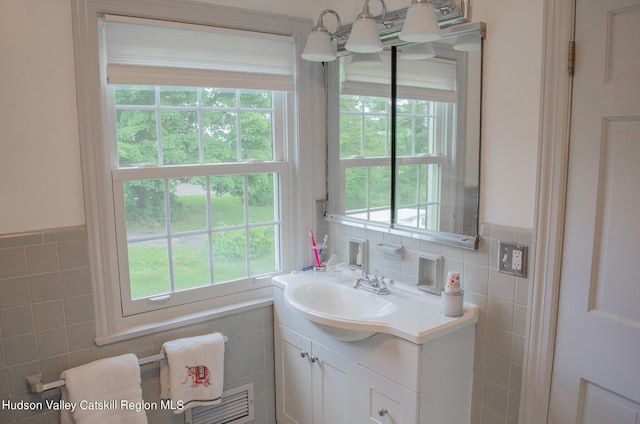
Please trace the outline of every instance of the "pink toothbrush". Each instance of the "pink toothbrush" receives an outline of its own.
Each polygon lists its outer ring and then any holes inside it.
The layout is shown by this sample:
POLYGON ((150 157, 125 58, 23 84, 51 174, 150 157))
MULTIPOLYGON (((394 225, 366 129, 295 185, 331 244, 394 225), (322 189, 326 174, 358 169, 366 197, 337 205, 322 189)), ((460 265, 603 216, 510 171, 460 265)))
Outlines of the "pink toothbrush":
POLYGON ((309 233, 311 238, 312 244, 312 246, 314 253, 316 265, 317 269, 321 267, 321 264, 314 235, 312 231, 310 229, 309 233))

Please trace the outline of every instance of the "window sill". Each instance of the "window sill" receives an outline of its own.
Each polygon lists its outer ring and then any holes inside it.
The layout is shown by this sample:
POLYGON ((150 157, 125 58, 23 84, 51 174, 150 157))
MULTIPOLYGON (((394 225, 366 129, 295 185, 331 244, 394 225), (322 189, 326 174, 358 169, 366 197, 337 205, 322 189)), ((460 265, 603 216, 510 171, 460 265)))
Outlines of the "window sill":
POLYGON ((97 346, 102 346, 138 337, 156 333, 220 318, 267 306, 273 305, 273 297, 270 295, 218 307, 189 314, 182 315, 174 318, 142 325, 135 326, 119 332, 96 338, 95 342, 97 346))

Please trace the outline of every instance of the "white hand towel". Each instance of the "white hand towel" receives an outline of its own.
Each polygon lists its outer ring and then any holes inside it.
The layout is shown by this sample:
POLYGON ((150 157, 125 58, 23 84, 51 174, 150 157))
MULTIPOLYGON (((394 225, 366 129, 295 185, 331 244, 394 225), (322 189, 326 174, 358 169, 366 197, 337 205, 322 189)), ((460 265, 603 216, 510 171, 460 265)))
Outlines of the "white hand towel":
POLYGON ((178 414, 189 408, 196 406, 211 405, 220 403, 223 389, 224 365, 224 351, 225 347, 224 338, 221 333, 213 333, 204 335, 179 339, 163 343, 162 352, 168 358, 160 362, 161 399, 171 399, 174 413, 178 414))
POLYGON ((146 413, 143 406, 140 371, 137 358, 133 353, 99 360, 64 371, 60 377, 66 381, 62 391, 63 398, 76 408, 72 411, 61 411, 61 423, 96 424, 147 424, 146 413))

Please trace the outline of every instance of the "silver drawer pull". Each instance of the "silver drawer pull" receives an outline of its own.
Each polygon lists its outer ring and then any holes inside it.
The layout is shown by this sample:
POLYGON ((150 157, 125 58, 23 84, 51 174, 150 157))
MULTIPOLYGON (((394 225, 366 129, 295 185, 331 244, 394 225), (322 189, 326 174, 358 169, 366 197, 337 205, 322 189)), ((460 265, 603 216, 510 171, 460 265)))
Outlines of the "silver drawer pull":
POLYGON ((388 410, 385 408, 380 408, 378 411, 379 416, 384 416, 388 414, 388 410))
POLYGON ((310 359, 312 363, 316 363, 314 362, 318 361, 319 358, 316 356, 311 356, 310 359))
POLYGON ((304 358, 308 356, 308 352, 304 351, 301 351, 300 354, 302 358, 304 358))

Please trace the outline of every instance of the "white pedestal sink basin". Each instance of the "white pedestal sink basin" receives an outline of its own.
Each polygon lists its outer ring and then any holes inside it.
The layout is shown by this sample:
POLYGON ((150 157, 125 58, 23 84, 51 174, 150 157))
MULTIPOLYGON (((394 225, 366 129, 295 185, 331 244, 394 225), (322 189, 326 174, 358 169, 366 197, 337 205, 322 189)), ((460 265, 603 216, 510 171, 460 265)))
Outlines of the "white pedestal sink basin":
POLYGON ((296 310, 313 323, 322 331, 339 340, 346 341, 357 341, 365 339, 376 333, 375 331, 365 331, 345 327, 346 321, 361 321, 371 322, 383 316, 393 313, 396 308, 395 304, 377 295, 357 290, 348 285, 330 284, 323 282, 312 282, 289 287, 284 293, 285 300, 289 306, 296 310))
POLYGON ((465 304, 465 311, 463 316, 456 318, 443 316, 440 312, 440 297, 400 283, 390 287, 391 293, 387 295, 377 295, 352 287, 353 281, 338 281, 325 273, 303 272, 278 276, 273 278, 273 283, 284 289, 284 300, 288 306, 326 333, 335 338, 344 341, 357 341, 365 339, 376 333, 385 333, 397 336, 414 343, 419 344, 477 322, 478 309, 475 305, 465 304))
POLYGON ((386 300, 381 296, 360 291, 348 286, 335 284, 329 284, 321 282, 313 282, 295 286, 285 291, 285 298, 289 305, 310 314, 329 316, 344 320, 363 319, 373 319, 387 315, 395 311, 396 305, 386 300))

